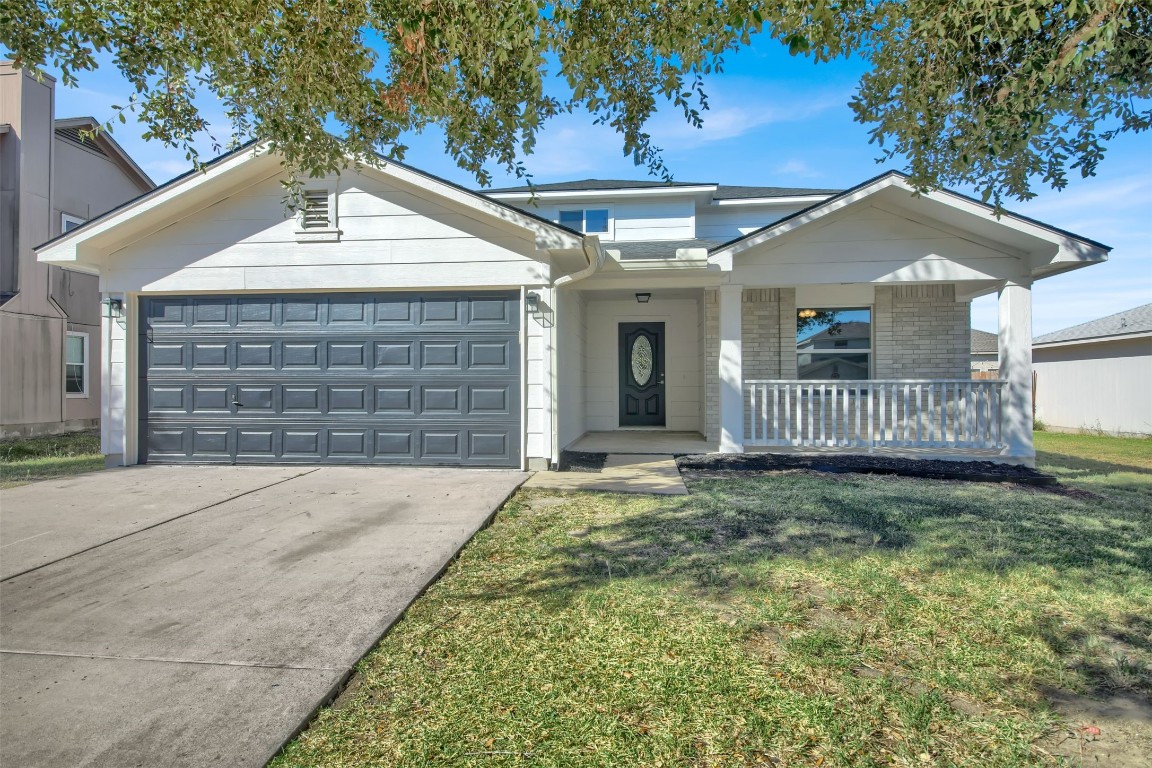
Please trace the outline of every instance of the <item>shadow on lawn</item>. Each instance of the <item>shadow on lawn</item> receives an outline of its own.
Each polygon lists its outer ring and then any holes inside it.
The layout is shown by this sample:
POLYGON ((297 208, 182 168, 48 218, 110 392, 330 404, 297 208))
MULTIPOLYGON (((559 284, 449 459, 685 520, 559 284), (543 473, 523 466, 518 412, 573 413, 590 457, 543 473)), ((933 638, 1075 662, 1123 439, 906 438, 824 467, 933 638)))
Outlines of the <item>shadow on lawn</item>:
POLYGON ((903 550, 918 554, 917 566, 945 570, 969 569, 995 574, 1020 566, 1041 565, 1061 569, 1085 569, 1081 577, 1099 584, 1101 580, 1122 579, 1136 570, 1152 571, 1152 494, 1134 494, 1121 483, 1115 487, 1135 503, 1112 504, 1104 497, 1084 501, 1042 492, 992 486, 868 477, 843 477, 797 473, 773 476, 772 481, 740 479, 696 482, 691 496, 654 505, 649 512, 618 517, 576 533, 554 550, 553 565, 507 585, 508 592, 564 599, 567 592, 621 578, 693 581, 701 587, 723 590, 739 581, 741 573, 776 558, 853 557, 903 550))
POLYGON ((1058 476, 1066 479, 1093 476, 1104 476, 1116 473, 1132 473, 1152 475, 1152 468, 1131 464, 1124 464, 1102 461, 1053 452, 1039 451, 1037 455, 1037 467, 1042 469, 1053 468, 1058 470, 1058 476))

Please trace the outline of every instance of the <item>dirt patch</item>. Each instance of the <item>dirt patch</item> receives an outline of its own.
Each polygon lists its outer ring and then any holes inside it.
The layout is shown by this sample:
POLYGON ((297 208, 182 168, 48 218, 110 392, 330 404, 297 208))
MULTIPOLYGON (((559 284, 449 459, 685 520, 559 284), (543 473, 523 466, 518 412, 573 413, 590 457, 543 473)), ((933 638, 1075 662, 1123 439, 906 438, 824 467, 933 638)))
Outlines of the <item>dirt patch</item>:
POLYGON ((714 454, 682 456, 676 460, 681 472, 699 478, 730 476, 732 472, 743 473, 774 472, 804 470, 828 473, 886 474, 928 479, 1012 483, 1035 486, 1059 486, 1056 478, 1028 467, 985 461, 954 461, 931 459, 915 459, 886 456, 809 456, 765 453, 761 454, 714 454))
POLYGON ((608 453, 602 453, 571 451, 563 451, 558 462, 558 472, 575 472, 598 473, 602 471, 608 457, 608 453))
POLYGON ((1091 698, 1060 688, 1043 688, 1042 692, 1053 708, 1065 721, 1065 726, 1039 743, 1040 747, 1054 756, 1072 759, 1074 765, 1108 766, 1112 768, 1152 768, 1152 701, 1138 694, 1116 693, 1097 698, 1091 698))

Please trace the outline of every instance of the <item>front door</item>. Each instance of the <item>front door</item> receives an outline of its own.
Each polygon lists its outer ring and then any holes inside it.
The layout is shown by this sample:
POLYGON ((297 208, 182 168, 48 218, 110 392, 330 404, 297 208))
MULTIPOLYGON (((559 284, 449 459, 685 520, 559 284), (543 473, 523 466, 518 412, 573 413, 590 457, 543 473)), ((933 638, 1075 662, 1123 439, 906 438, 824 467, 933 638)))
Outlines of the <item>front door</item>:
POLYGON ((620 409, 619 420, 620 426, 665 426, 664 339, 664 322, 647 322, 643 323, 621 323, 619 327, 620 351, 620 409))

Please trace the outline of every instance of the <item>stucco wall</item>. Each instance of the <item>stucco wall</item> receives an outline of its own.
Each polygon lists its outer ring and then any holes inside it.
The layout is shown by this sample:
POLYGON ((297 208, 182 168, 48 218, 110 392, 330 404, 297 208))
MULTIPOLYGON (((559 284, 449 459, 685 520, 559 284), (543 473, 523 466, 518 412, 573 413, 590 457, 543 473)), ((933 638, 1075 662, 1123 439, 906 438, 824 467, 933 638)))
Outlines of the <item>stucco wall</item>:
POLYGON ((1065 430, 1098 429, 1112 433, 1152 434, 1152 396, 1148 390, 1152 378, 1152 339, 1144 338, 1047 348, 1039 347, 1033 349, 1033 367, 1036 374, 1036 416, 1049 426, 1065 430))

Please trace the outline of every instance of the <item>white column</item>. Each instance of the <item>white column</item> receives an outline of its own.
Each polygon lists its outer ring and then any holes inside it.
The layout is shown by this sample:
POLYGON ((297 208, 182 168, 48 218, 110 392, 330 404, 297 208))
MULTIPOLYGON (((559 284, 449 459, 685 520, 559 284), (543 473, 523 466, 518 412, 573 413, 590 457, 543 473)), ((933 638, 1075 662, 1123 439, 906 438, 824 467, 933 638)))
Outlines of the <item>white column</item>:
POLYGON ((127 370, 129 336, 127 327, 130 310, 127 295, 120 293, 107 293, 103 295, 122 301, 122 317, 109 319, 109 307, 101 305, 103 341, 101 352, 102 356, 101 419, 101 452, 106 456, 106 466, 123 466, 126 462, 127 404, 128 379, 127 370))
POLYGON ((1006 445, 1002 455, 1019 458, 1029 465, 1034 464, 1035 454, 1032 435, 1033 425, 1032 398, 1032 335, 1031 280, 1008 281, 999 293, 999 362, 1000 378, 1006 382, 1003 394, 1003 438, 1006 445))
POLYGON ((718 290, 719 312, 719 387, 720 443, 719 449, 721 453, 742 453, 744 449, 744 407, 742 361, 742 299, 743 285, 723 285, 718 290))

